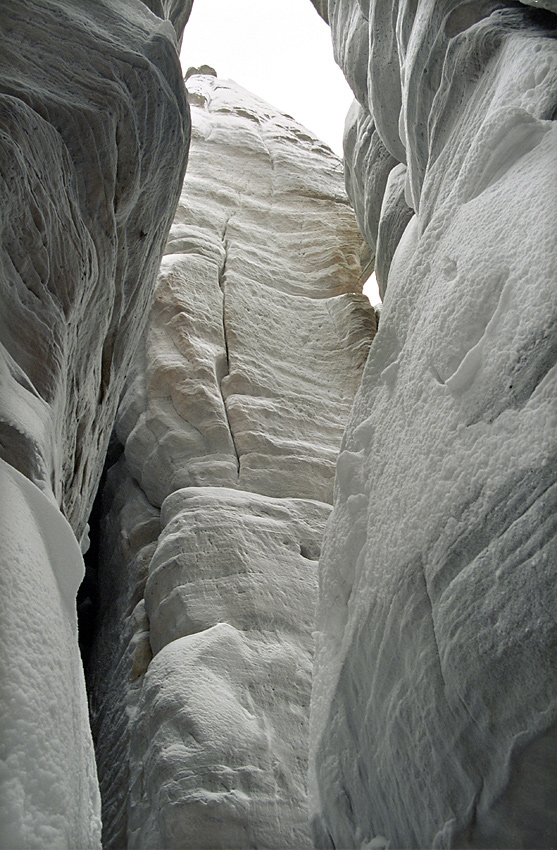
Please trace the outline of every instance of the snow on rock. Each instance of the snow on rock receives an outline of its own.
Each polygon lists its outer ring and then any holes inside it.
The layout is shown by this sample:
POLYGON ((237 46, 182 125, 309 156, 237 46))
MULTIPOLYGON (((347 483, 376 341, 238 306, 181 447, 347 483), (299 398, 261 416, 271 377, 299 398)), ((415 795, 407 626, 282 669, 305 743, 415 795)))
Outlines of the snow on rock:
MULTIPOLYGON (((457 4, 436 0, 421 4, 419 15, 409 1, 376 0, 370 4, 367 92, 359 117, 359 139, 370 121, 395 162, 388 178, 373 190, 373 144, 364 155, 353 142, 348 150, 350 179, 360 217, 373 222, 380 204, 379 243, 388 246, 383 264, 385 298, 380 324, 348 424, 338 462, 333 513, 323 544, 312 716, 310 802, 318 847, 547 847, 556 844, 557 679, 555 661, 557 466, 555 234, 556 156, 557 49, 549 35, 557 19, 543 10, 494 2, 457 4)), ((341 1, 328 4, 333 36, 350 81, 357 75, 357 53, 340 49, 355 40, 353 15, 341 1)), ((363 15, 357 26, 369 29, 363 15)))
POLYGON ((366 252, 342 184, 342 168, 333 153, 301 126, 234 84, 209 74, 188 77, 192 113, 192 147, 182 195, 166 248, 147 331, 130 375, 118 414, 117 433, 126 453, 108 473, 102 535, 99 629, 90 661, 91 697, 103 806, 105 847, 262 847, 298 850, 311 846, 306 804, 307 748, 317 564, 325 522, 329 515, 335 462, 342 433, 375 328, 375 313, 361 292, 366 252))
POLYGON ((277 499, 225 488, 187 488, 170 495, 163 506, 163 530, 149 567, 144 601, 150 624, 150 643, 155 656, 147 671, 131 739, 130 845, 136 847, 252 847, 299 848, 309 846, 306 799, 307 749, 317 559, 329 505, 295 499, 277 499), (133 780, 141 773, 143 786, 133 780))
POLYGON ((4 461, 0 460, 0 845, 5 848, 100 848, 100 805, 81 660, 78 649, 75 597, 84 572, 82 556, 73 532, 55 504, 28 479, 4 461))
POLYGON ((1 754, 2 787, 1 842, 5 848, 86 848, 99 846, 98 793, 76 630, 75 599, 83 568, 78 539, 86 548, 87 521, 102 468, 121 390, 148 311, 162 250, 177 202, 187 158, 189 115, 176 46, 192 0, 155 3, 159 16, 140 0, 70 3, 60 0, 6 1, 2 5, 0 176, 0 399, 2 614, 0 625, 2 709, 1 754))

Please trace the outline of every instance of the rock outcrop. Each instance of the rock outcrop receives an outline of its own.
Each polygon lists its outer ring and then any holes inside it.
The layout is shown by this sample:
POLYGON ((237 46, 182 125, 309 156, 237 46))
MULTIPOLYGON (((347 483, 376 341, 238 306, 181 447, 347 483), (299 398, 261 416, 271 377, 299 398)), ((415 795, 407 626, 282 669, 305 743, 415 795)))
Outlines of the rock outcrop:
POLYGON ((158 16, 138 0, 73 3, 56 0, 23 3, 7 1, 2 4, 0 171, 1 208, 0 417, 2 556, 0 603, 2 789, 0 818, 2 847, 97 847, 99 840, 99 806, 82 671, 76 636, 75 594, 84 571, 80 546, 103 464, 121 390, 149 306, 162 251, 175 209, 187 158, 189 116, 177 53, 178 29, 184 25, 192 2, 156 3, 158 16))
POLYGON ((315 8, 318 12, 321 17, 328 23, 328 4, 327 0, 311 0, 315 8))
POLYGON ((207 74, 187 79, 193 120, 189 169, 163 261, 146 334, 120 406, 116 432, 126 451, 109 471, 105 488, 100 565, 100 621, 90 663, 91 705, 104 807, 105 847, 305 848, 311 846, 306 805, 307 746, 318 556, 331 501, 335 463, 341 436, 375 329, 375 312, 361 292, 363 243, 342 184, 342 170, 336 156, 305 129, 234 84, 207 74))
POLYGON ((556 481, 556 260, 554 220, 556 197, 557 18, 549 12, 516 3, 435 1, 418 4, 403 1, 333 2, 328 3, 335 51, 358 100, 347 126, 347 181, 364 235, 377 250, 378 275, 385 297, 381 320, 338 459, 334 509, 324 543, 313 702, 311 805, 318 847, 550 847, 557 841, 556 782, 557 717, 555 649, 556 481))
POLYGON ((318 848, 546 848, 557 844, 557 682, 555 662, 557 468, 555 247, 557 60, 556 0, 312 0, 319 14, 330 22, 335 54, 355 94, 345 133, 345 181, 366 246, 358 234, 335 155, 295 122, 212 73, 189 78, 194 116, 193 156, 173 225, 189 149, 189 112, 176 49, 192 0, 3 0, 1 18, 0 472, 0 844, 5 848, 99 848, 100 804, 76 629, 75 595, 82 576, 89 512, 108 449, 98 573, 99 611, 88 671, 107 848, 309 848, 306 791, 308 720, 314 633, 317 639, 310 742, 310 812, 318 848), (364 368, 376 318, 360 287, 374 256, 384 304, 380 329, 364 368))

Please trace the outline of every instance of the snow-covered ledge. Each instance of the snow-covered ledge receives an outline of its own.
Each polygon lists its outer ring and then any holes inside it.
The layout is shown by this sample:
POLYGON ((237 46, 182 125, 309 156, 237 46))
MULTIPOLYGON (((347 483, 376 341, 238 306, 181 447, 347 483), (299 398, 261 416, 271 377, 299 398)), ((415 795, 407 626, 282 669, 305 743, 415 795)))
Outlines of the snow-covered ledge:
POLYGON ((0 459, 0 747, 0 846, 10 848, 100 848, 100 803, 92 742, 90 733, 83 671, 77 643, 76 594, 85 570, 78 540, 55 503, 30 480, 0 459))

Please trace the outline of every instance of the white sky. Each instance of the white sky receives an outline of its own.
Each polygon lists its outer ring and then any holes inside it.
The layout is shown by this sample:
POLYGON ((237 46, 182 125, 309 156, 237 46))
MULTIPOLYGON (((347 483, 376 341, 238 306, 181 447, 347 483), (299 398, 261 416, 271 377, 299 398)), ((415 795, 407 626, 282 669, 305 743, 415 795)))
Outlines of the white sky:
POLYGON ((221 78, 229 78, 291 116, 311 130, 341 157, 344 119, 354 96, 334 60, 329 28, 317 13, 309 0, 199 0, 195 0, 190 18, 185 30, 181 55, 184 72, 190 66, 210 64, 221 78))
MULTIPOLYGON (((195 0, 190 18, 184 33, 181 56, 184 72, 191 66, 206 64, 213 67, 220 78, 230 78, 310 129, 342 158, 342 138, 346 114, 354 96, 334 60, 329 28, 317 13, 309 0, 195 0)), ((378 292, 366 284, 366 292, 373 304, 379 301, 378 292)))

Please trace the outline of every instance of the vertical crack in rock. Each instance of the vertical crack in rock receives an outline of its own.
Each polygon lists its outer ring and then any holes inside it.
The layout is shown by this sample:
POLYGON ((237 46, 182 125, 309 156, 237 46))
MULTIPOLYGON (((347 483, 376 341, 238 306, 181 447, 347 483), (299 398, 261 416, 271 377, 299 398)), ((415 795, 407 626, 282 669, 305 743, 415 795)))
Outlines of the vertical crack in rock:
POLYGON ((423 583, 423 592, 426 598, 427 618, 431 621, 432 646, 438 667, 439 675, 445 693, 447 689, 443 669, 443 664, 438 641, 435 620, 434 608, 429 588, 427 584, 427 576, 422 563, 420 566, 420 572, 423 583))
POLYGON ((224 250, 224 256, 219 274, 219 284, 222 294, 222 320, 224 343, 226 359, 226 370, 220 378, 220 389, 231 438, 237 460, 237 480, 240 476, 240 457, 236 443, 232 426, 228 412, 227 401, 224 395, 222 385, 223 379, 230 374, 230 358, 227 329, 226 314, 226 268, 228 247, 227 234, 227 230, 230 217, 226 220, 221 239, 224 250))

